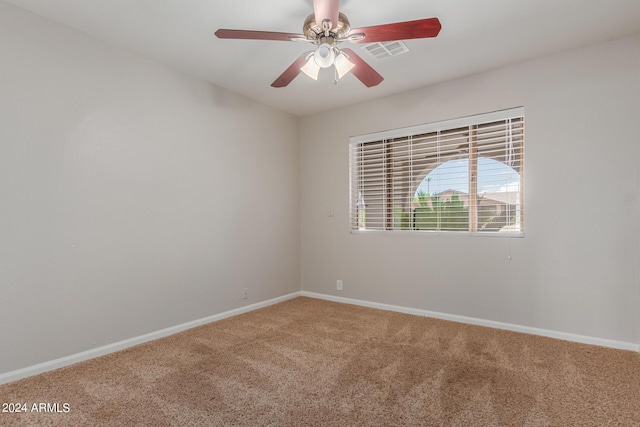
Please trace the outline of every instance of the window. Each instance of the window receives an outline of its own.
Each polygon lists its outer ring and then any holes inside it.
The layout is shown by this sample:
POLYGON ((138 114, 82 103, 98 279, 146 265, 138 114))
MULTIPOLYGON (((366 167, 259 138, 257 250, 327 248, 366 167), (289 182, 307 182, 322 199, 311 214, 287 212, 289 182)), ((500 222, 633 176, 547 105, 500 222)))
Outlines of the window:
POLYGON ((350 201, 351 232, 371 230, 395 231, 399 230, 523 235, 524 215, 523 190, 524 184, 524 108, 515 108, 476 116, 350 138, 350 201))

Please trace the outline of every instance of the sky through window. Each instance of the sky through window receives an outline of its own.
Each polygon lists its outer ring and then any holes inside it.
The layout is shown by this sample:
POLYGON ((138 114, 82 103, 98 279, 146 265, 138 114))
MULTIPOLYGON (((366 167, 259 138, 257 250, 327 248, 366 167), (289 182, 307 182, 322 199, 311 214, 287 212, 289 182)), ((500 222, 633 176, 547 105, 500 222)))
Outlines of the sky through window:
MULTIPOLYGON (((437 167, 423 179, 422 183, 417 188, 416 195, 420 192, 428 194, 435 195, 448 190, 454 190, 465 193, 469 193, 468 167, 469 163, 469 159, 460 159, 458 160, 451 160, 437 167)), ((489 193, 516 192, 519 191, 520 181, 520 174, 504 163, 488 158, 480 157, 478 160, 478 194, 489 193)))

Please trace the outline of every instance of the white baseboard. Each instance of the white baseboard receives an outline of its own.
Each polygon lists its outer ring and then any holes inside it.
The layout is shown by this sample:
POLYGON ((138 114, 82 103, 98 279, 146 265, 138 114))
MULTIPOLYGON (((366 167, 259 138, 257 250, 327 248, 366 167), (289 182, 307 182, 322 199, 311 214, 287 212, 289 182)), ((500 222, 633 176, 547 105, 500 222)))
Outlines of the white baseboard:
POLYGON ((543 336, 570 341, 619 349, 640 352, 640 345, 632 343, 579 335, 536 328, 488 320, 442 313, 418 309, 335 296, 305 291, 301 291, 235 309, 207 317, 103 346, 28 367, 0 374, 0 384, 8 383, 98 357, 150 341, 172 335, 179 332, 272 305, 301 296, 386 310, 458 322, 543 336))
POLYGON ((302 291, 301 296, 327 300, 335 302, 344 303, 397 312, 446 320, 463 323, 488 327, 542 336, 575 342, 631 351, 640 352, 640 344, 605 339, 537 328, 482 319, 430 311, 386 304, 340 297, 312 292, 302 291))
POLYGON ((0 384, 4 384, 57 369, 118 351, 153 340, 161 338, 199 326, 210 323, 272 305, 300 296, 302 292, 295 292, 290 294, 264 301, 242 307, 211 316, 135 337, 78 353, 35 365, 1 374, 0 375, 0 384))

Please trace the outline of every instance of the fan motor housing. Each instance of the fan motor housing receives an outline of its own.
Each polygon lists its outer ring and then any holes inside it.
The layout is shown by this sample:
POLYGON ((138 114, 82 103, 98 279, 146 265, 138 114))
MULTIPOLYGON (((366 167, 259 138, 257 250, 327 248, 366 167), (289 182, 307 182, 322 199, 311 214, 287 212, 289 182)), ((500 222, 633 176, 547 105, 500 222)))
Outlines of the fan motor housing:
MULTIPOLYGON (((318 37, 324 35, 324 30, 316 22, 314 14, 310 14, 306 19, 303 26, 303 34, 310 39, 318 39, 318 37)), ((330 31, 330 35, 334 38, 341 38, 346 37, 350 30, 350 25, 347 16, 340 12, 338 19, 338 24, 330 31)))

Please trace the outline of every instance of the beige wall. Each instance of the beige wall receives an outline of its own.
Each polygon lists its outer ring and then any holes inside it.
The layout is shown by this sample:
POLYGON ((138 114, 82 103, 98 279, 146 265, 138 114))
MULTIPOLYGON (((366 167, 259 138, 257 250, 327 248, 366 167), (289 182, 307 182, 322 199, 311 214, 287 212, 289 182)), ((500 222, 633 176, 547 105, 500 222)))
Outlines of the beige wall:
POLYGON ((0 2, 0 285, 0 374, 109 344, 299 290, 298 119, 171 70, 0 2), (242 288, 249 288, 249 299, 242 299, 242 288))
POLYGON ((640 146, 637 135, 640 106, 640 40, 637 36, 575 50, 355 106, 301 119, 302 261, 302 290, 351 298, 636 344, 640 342, 640 146), (350 234, 348 219, 349 198, 348 140, 352 136, 482 113, 524 105, 526 118, 525 238, 507 238, 418 234, 350 234), (344 280, 344 292, 336 291, 336 279, 344 280), (335 216, 326 215, 331 208, 335 216))

